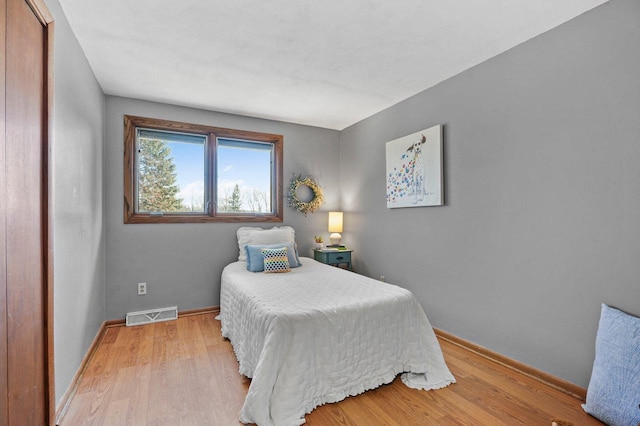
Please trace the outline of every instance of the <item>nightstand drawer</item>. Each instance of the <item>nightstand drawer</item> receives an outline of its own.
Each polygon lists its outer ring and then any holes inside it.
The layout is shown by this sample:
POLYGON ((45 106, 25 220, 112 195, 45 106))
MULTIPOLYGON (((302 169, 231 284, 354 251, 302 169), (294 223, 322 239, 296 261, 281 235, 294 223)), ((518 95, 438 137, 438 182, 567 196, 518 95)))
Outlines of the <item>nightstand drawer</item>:
POLYGON ((349 252, 343 251, 345 252, 329 252, 326 257, 327 259, 326 263, 333 264, 346 263, 350 263, 351 261, 351 253, 349 252))
POLYGON ((314 250, 314 259, 320 262, 331 265, 337 265, 345 264, 350 271, 352 269, 351 260, 351 256, 352 250, 343 250, 339 251, 331 250, 314 250))

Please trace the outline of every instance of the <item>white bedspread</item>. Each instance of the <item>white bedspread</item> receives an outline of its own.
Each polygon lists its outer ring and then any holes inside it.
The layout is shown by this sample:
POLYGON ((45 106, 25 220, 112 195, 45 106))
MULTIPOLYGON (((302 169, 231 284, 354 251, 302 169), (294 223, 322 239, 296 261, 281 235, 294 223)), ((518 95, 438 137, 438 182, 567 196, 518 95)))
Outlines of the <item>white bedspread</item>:
POLYGON ((304 424, 304 414, 325 403, 335 402, 390 382, 401 372, 404 384, 413 388, 438 389, 455 382, 444 361, 439 344, 423 310, 410 291, 317 262, 309 258, 301 258, 303 266, 288 273, 270 274, 247 272, 245 262, 236 262, 227 266, 222 273, 220 318, 223 336, 231 341, 240 366, 240 373, 252 379, 240 416, 241 422, 280 426, 304 424))

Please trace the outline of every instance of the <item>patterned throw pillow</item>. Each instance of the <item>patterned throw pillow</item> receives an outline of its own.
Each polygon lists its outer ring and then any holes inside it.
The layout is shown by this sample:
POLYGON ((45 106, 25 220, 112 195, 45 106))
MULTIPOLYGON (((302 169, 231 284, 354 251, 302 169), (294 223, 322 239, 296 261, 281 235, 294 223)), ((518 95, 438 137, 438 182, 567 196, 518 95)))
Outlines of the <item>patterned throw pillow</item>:
POLYGON ((287 253, 288 251, 286 247, 285 247, 275 249, 265 248, 262 249, 262 254, 264 258, 264 273, 277 273, 290 272, 291 270, 289 262, 287 253))

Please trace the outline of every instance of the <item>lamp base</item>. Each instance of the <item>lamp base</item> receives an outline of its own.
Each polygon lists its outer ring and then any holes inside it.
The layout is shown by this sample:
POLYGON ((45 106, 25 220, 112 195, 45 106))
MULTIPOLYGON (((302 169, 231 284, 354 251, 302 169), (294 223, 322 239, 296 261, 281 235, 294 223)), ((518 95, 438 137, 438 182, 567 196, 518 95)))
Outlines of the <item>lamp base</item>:
POLYGON ((329 238, 332 245, 339 245, 341 241, 341 234, 339 233, 332 233, 329 238))

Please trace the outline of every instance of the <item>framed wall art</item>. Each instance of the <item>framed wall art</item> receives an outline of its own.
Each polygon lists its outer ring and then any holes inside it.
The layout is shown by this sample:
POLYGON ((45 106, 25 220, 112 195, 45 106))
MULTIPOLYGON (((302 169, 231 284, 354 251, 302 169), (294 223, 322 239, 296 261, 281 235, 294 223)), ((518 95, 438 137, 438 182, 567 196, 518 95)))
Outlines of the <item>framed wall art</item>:
POLYGON ((444 204, 443 189, 442 125, 437 125, 386 143, 386 190, 387 208, 419 207, 426 206, 440 206, 444 204))

